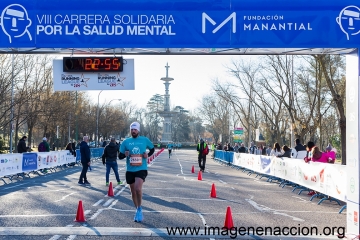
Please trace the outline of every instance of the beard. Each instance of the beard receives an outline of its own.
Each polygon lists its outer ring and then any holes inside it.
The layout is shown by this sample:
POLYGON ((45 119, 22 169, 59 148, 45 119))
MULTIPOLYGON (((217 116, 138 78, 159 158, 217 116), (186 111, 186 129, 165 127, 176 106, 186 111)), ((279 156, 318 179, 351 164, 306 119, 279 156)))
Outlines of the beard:
POLYGON ((134 138, 138 137, 139 133, 131 132, 132 137, 134 138))

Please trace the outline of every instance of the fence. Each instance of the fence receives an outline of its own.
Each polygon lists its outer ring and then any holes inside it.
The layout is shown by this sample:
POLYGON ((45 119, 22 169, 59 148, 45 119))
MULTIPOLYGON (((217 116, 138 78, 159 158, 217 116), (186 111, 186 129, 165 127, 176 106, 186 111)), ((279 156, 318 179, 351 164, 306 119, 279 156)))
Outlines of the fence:
POLYGON ((337 200, 346 201, 346 189, 347 185, 346 180, 346 166, 342 165, 313 162, 305 163, 302 159, 282 158, 272 157, 268 156, 239 153, 220 151, 215 151, 214 159, 216 160, 236 168, 241 169, 245 172, 248 171, 248 176, 254 173, 258 174, 255 176, 267 177, 269 181, 277 180, 280 184, 282 186, 290 185, 294 187, 293 191, 300 189, 299 195, 303 191, 315 191, 318 193, 309 199, 311 200, 317 196, 324 197, 319 201, 319 205, 323 200, 332 200, 336 201, 340 204, 337 200))

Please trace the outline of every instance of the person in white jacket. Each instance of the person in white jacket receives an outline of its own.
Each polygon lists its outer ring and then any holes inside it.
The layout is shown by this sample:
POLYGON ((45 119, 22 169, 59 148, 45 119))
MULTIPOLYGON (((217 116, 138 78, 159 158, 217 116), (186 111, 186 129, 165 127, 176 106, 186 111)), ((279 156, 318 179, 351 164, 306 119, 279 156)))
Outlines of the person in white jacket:
POLYGON ((283 154, 284 154, 284 153, 279 144, 279 143, 276 142, 274 145, 274 146, 270 153, 270 156, 274 156, 277 157, 283 154))

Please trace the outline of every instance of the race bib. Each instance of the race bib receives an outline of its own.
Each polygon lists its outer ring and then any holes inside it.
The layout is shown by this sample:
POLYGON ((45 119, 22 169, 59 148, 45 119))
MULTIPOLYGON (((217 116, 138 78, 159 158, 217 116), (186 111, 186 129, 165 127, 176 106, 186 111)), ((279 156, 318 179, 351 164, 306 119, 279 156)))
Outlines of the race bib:
POLYGON ((131 155, 130 158, 130 165, 133 166, 141 166, 142 164, 142 155, 140 154, 134 154, 136 155, 131 155))

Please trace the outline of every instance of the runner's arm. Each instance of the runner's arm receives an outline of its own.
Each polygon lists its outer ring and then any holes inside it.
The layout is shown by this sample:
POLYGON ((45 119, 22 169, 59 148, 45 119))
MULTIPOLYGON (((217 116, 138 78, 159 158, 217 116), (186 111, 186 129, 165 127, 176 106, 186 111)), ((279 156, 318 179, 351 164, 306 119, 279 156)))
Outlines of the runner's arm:
POLYGON ((148 158, 149 157, 154 153, 155 149, 156 148, 152 148, 152 150, 151 148, 148 154, 148 158))
POLYGON ((127 157, 126 156, 124 153, 120 152, 119 153, 119 157, 118 155, 119 159, 123 159, 127 157))

